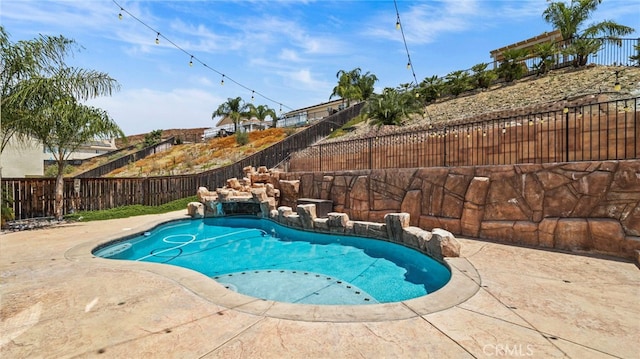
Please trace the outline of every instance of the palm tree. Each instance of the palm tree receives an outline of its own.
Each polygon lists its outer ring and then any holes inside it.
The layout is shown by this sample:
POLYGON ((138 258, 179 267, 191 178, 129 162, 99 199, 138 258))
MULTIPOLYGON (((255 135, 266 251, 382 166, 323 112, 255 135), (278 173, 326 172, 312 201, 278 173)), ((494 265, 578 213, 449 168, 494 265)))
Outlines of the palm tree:
POLYGON ((255 106, 253 104, 249 104, 249 115, 252 117, 256 117, 260 122, 264 122, 267 117, 271 117, 272 121, 272 127, 275 128, 277 121, 277 116, 275 110, 265 105, 261 105, 255 106))
POLYGON ((96 138, 124 137, 122 131, 109 117, 105 111, 78 103, 101 95, 109 95, 119 88, 117 81, 104 73, 93 70, 69 67, 65 63, 65 56, 72 53, 75 42, 61 36, 57 37, 42 36, 42 38, 12 45, 7 40, 3 45, 3 56, 5 51, 26 54, 26 58, 22 61, 11 58, 10 66, 16 66, 5 74, 7 62, 3 69, 2 82, 10 88, 2 90, 7 94, 2 103, 2 132, 4 136, 15 134, 23 137, 36 139, 52 152, 58 166, 58 172, 56 180, 54 214, 57 220, 62 219, 64 162, 81 145, 96 138))
MULTIPOLYGON (((63 179, 65 162, 74 151, 87 142, 97 138, 125 137, 122 131, 110 117, 106 111, 78 103, 74 97, 61 95, 50 103, 46 102, 44 106, 34 113, 33 118, 34 120, 30 130, 30 135, 43 143, 44 147, 53 154, 58 169, 56 178, 55 205, 55 215, 56 219, 62 219, 62 210, 64 183, 63 179)), ((51 83, 49 88, 56 88, 56 84, 51 83)))
POLYGON ((488 64, 486 63, 481 63, 474 65, 471 69, 473 72, 471 76, 472 87, 476 88, 485 89, 489 88, 493 81, 497 79, 497 74, 492 70, 487 70, 488 64))
POLYGON ((599 45, 594 51, 594 42, 578 41, 577 46, 572 46, 575 41, 598 37, 599 36, 604 37, 598 43, 609 41, 621 45, 619 36, 623 36, 633 33, 634 29, 609 20, 605 20, 582 28, 582 25, 590 18, 591 14, 595 11, 602 0, 571 0, 568 6, 563 2, 551 1, 548 7, 543 13, 543 17, 545 21, 551 24, 560 31, 564 39, 571 42, 565 50, 565 53, 576 55, 575 65, 580 66, 585 65, 589 54, 596 53, 600 47, 599 45), (586 50, 591 51, 585 54, 578 52, 586 50))
POLYGON ((512 49, 504 50, 503 55, 504 58, 501 62, 497 71, 499 77, 505 79, 505 81, 510 82, 520 79, 526 72, 527 70, 525 63, 523 61, 529 53, 527 49, 521 48, 516 48, 512 49))
POLYGON ((0 44, 2 63, 0 78, 0 154, 4 150, 10 139, 15 138, 19 141, 26 140, 29 122, 21 113, 18 105, 20 93, 16 91, 20 82, 42 74, 52 69, 54 64, 70 52, 70 46, 74 44, 73 40, 62 37, 41 36, 40 38, 12 43, 3 26, 0 26, 0 44))
POLYGON ((360 91, 360 96, 359 100, 365 101, 373 95, 374 91, 374 86, 378 79, 376 75, 369 73, 371 72, 367 72, 363 75, 359 76, 356 80, 356 84, 360 91))
POLYGON ((419 93, 422 100, 425 105, 436 100, 440 98, 445 88, 445 84, 443 78, 433 75, 433 76, 425 78, 420 84, 417 90, 419 93))
POLYGON ((558 54, 558 50, 557 45, 553 42, 545 42, 534 45, 533 52, 537 57, 540 57, 540 61, 536 64, 533 65, 539 76, 547 73, 551 68, 554 64, 556 60, 556 55, 558 54))
POLYGON ((457 70, 451 72, 445 76, 446 84, 445 82, 445 87, 449 93, 457 97, 460 94, 470 89, 471 88, 470 77, 467 71, 463 70, 457 70))
POLYGON ((222 104, 214 111, 212 115, 212 119, 218 116, 229 117, 232 121, 234 125, 234 132, 237 132, 239 124, 243 117, 248 116, 249 105, 244 102, 240 96, 235 98, 228 98, 226 102, 222 104))
POLYGON ((404 91, 386 87, 381 95, 375 94, 368 99, 362 110, 368 119, 372 119, 372 124, 379 126, 384 125, 401 125, 404 119, 409 118, 411 114, 422 113, 423 109, 420 103, 415 96, 412 91, 404 91))
POLYGON ((360 97, 360 89, 354 85, 355 83, 355 79, 359 76, 361 69, 359 67, 348 72, 344 70, 339 70, 336 75, 338 79, 338 84, 334 88, 329 98, 330 99, 337 96, 343 99, 343 105, 347 100, 347 107, 351 99, 355 99, 360 97))
POLYGON ((378 80, 376 76, 368 72, 361 76, 361 68, 356 68, 348 72, 343 70, 339 70, 336 75, 338 79, 338 83, 334 88, 332 93, 329 98, 330 99, 335 96, 341 97, 342 99, 347 101, 348 106, 351 100, 358 101, 366 100, 374 93, 374 83, 378 80))

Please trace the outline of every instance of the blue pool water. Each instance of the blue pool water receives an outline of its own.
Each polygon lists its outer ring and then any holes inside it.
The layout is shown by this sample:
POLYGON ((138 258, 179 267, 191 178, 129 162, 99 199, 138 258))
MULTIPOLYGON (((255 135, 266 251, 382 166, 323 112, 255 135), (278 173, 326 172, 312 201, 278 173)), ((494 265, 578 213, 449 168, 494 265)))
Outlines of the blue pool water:
POLYGON ((107 258, 164 263, 189 268, 209 276, 231 290, 254 297, 284 302, 311 304, 367 304, 393 302, 419 297, 438 290, 449 281, 451 274, 446 266, 415 250, 393 243, 360 237, 306 232, 285 227, 269 220, 244 217, 222 217, 193 220, 184 220, 168 222, 138 236, 99 247, 92 251, 94 255, 107 258))

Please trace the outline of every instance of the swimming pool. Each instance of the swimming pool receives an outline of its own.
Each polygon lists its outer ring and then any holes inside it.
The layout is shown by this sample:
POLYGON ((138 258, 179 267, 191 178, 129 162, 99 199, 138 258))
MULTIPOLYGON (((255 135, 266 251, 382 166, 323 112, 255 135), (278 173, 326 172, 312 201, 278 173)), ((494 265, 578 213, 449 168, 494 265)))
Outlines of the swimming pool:
POLYGON ((220 217, 192 220, 183 220, 168 222, 140 235, 99 246, 93 250, 93 255, 106 258, 162 263, 184 267, 197 271, 214 279, 229 289, 252 297, 290 303, 343 305, 358 304, 390 303, 423 296, 442 288, 452 276, 447 266, 417 251, 394 243, 359 237, 301 231, 286 227, 269 220, 252 217, 220 217))

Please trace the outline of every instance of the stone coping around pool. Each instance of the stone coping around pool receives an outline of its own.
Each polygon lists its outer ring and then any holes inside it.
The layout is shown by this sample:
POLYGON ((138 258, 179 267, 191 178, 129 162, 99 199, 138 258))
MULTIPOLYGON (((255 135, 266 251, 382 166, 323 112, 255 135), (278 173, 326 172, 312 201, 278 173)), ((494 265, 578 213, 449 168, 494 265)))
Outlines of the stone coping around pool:
MULTIPOLYGON (((389 213, 384 216, 385 223, 380 223, 364 221, 351 221, 346 213, 329 212, 326 218, 318 218, 316 214, 316 204, 298 204, 295 212, 289 206, 281 206, 271 211, 258 213, 257 218, 267 218, 275 221, 282 225, 301 230, 322 233, 360 236, 379 239, 396 243, 415 249, 441 262, 446 257, 458 257, 460 252, 460 244, 451 233, 443 229, 437 228, 430 232, 410 225, 410 215, 406 213, 389 213)), ((216 207, 217 200, 206 205, 200 202, 192 202, 187 205, 187 214, 193 218, 201 218, 206 217, 205 208, 216 207)), ((214 217, 222 217, 223 213, 217 212, 214 217)))
POLYGON ((229 290, 211 278, 193 270, 175 266, 157 263, 107 259, 94 256, 92 251, 108 242, 121 241, 123 237, 129 237, 143 233, 161 224, 180 219, 176 218, 168 221, 166 219, 150 222, 142 228, 136 228, 135 233, 119 236, 107 236, 94 238, 72 248, 65 253, 65 258, 71 261, 90 263, 99 267, 149 272, 170 279, 179 285, 216 305, 242 312, 262 316, 300 321, 319 322, 368 322, 401 320, 426 315, 459 305, 475 295, 481 285, 481 278, 473 265, 465 258, 445 258, 443 262, 448 266, 451 272, 451 278, 447 284, 438 290, 425 296, 399 302, 361 305, 314 305, 279 302, 251 297, 229 290))

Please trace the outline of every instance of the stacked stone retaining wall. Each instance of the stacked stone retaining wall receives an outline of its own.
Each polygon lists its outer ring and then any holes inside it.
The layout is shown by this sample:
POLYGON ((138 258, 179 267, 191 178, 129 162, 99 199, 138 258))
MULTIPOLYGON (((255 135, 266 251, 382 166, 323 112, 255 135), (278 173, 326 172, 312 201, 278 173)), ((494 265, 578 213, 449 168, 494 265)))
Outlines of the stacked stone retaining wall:
MULTIPOLYGON (((405 212, 410 214, 411 225, 427 230, 442 228, 454 234, 528 246, 612 255, 627 258, 636 258, 640 249, 640 160, 624 161, 600 161, 542 164, 394 169, 330 172, 300 172, 278 173, 280 180, 300 180, 299 197, 326 199, 334 201, 334 211, 348 214, 354 220, 383 222, 386 213, 405 212)), ((283 198, 294 203, 298 198, 283 198)))

